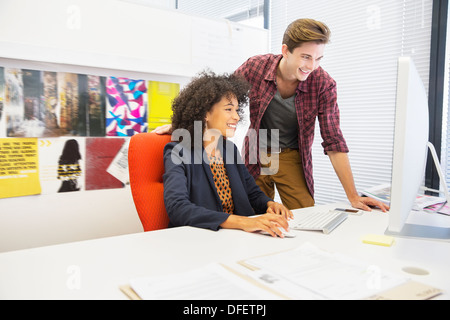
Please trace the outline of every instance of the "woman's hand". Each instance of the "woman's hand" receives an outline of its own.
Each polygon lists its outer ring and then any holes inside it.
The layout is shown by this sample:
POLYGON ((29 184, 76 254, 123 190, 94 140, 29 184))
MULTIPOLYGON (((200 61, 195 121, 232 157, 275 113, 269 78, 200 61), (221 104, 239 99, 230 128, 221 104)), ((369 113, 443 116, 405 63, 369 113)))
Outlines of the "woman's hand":
POLYGON ((269 201, 267 204, 268 207, 267 212, 268 213, 276 214, 284 216, 286 220, 294 219, 293 218, 293 213, 287 208, 282 204, 273 201, 269 201))
POLYGON ((249 232, 265 231, 274 237, 284 237, 282 232, 280 228, 284 229, 288 231, 289 226, 286 218, 282 215, 270 213, 265 214, 253 217, 240 216, 236 215, 230 215, 227 220, 222 223, 221 226, 222 228, 235 229, 240 229, 249 232))

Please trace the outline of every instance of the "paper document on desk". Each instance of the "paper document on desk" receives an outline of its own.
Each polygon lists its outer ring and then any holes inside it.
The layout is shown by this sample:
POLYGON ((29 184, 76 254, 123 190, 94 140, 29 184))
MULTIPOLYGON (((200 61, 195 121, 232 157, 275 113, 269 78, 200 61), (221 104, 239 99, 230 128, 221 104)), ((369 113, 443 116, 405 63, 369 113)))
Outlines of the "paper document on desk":
POLYGON ((361 195, 369 197, 375 199, 384 203, 388 205, 390 204, 390 184, 384 184, 369 188, 361 191, 361 195))
POLYGON ((433 205, 424 208, 424 212, 435 213, 446 215, 450 216, 450 204, 448 203, 441 203, 433 205))
POLYGON ((288 285, 276 288, 293 299, 336 299, 340 300, 355 299, 363 299, 385 290, 392 288, 408 281, 406 277, 391 274, 382 270, 377 266, 347 257, 341 254, 328 252, 320 249, 309 243, 307 243, 296 249, 271 255, 248 259, 240 263, 260 273, 266 271, 271 273, 273 277, 277 277, 288 285))
POLYGON ((266 299, 279 299, 281 298, 246 280, 219 264, 211 264, 204 267, 197 269, 176 274, 170 274, 162 276, 147 277, 131 279, 130 286, 139 297, 144 300, 165 300, 169 299, 178 300, 243 300, 266 299))
MULTIPOLYGON (((383 184, 361 191, 361 195, 369 197, 375 199, 384 203, 390 206, 390 200, 391 188, 390 184, 383 184)), ((411 209, 418 211, 422 210, 427 207, 438 204, 442 204, 446 202, 446 199, 442 197, 439 197, 422 194, 418 194, 416 197, 413 208, 411 209)))

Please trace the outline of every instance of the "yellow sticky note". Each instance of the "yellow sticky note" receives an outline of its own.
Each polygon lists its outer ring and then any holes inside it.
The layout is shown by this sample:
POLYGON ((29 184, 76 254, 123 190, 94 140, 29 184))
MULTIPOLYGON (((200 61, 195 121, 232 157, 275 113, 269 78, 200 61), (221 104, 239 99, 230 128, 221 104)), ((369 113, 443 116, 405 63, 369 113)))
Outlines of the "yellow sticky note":
POLYGON ((392 245, 394 241, 394 237, 390 236, 375 234, 368 234, 364 236, 363 235, 362 241, 363 243, 379 245, 384 246, 390 246, 392 245))

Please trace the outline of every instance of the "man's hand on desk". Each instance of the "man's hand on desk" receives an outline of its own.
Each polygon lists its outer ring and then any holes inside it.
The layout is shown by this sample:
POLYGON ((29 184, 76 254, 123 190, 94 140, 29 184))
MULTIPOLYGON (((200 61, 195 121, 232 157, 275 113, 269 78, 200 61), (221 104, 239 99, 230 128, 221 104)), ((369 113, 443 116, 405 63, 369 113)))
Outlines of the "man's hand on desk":
POLYGON ((366 211, 372 211, 371 207, 376 207, 381 208, 382 212, 386 212, 389 210, 389 206, 388 206, 382 202, 369 197, 355 197, 357 198, 351 200, 351 203, 352 207, 366 211))

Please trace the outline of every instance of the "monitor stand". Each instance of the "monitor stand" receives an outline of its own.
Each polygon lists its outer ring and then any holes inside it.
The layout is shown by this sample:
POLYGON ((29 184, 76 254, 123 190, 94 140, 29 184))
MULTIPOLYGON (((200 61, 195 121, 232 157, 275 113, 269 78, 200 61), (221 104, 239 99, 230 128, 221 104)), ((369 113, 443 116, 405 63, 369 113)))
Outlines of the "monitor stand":
POLYGON ((450 241, 450 227, 440 227, 424 225, 412 224, 405 223, 405 224, 400 232, 393 232, 387 229, 385 232, 385 235, 389 235, 399 237, 409 238, 435 240, 450 241))
MULTIPOLYGON (((437 240, 450 241, 450 227, 439 227, 426 225, 412 224, 405 223, 401 231, 399 232, 394 232, 387 229, 385 232, 386 235, 401 237, 422 239, 437 240)), ((423 190, 427 191, 431 191, 437 193, 444 193, 447 203, 450 204, 450 197, 444 175, 442 171, 438 157, 434 147, 432 143, 428 142, 427 144, 433 158, 436 170, 437 170, 440 180, 441 188, 443 191, 436 190, 424 187, 423 190)), ((449 217, 448 217, 450 222, 450 215, 449 217)))
POLYGON ((437 193, 444 193, 447 203, 449 203, 450 205, 450 197, 445 177, 444 176, 436 151, 433 144, 430 142, 428 142, 427 145, 432 155, 432 157, 434 161, 435 167, 438 174, 442 191, 437 190, 424 187, 422 189, 426 191, 431 191, 437 193))

